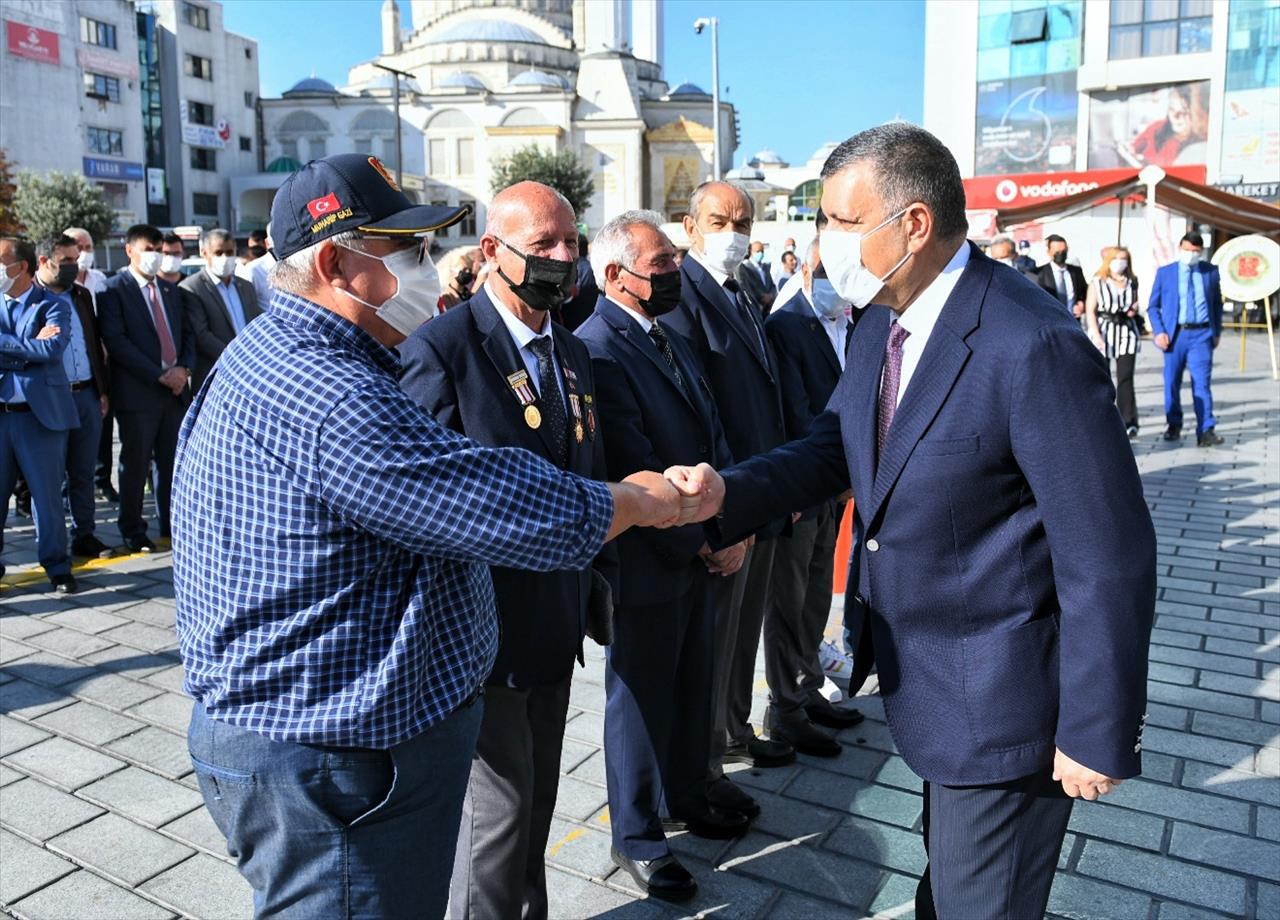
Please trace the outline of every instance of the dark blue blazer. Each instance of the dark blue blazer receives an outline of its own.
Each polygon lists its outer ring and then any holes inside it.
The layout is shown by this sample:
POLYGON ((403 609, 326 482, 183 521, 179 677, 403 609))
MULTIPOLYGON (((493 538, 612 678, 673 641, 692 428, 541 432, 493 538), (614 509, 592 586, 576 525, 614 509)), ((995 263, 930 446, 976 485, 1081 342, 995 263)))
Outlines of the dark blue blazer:
MULTIPOLYGON (((1090 768, 1124 779, 1140 772, 1140 737, 1144 718, 1147 654, 1155 598, 1155 538, 1140 482, 1103 358, 1054 299, 972 248, 969 262, 943 309, 902 399, 878 464, 876 438, 878 392, 891 316, 886 308, 871 306, 855 328, 845 375, 808 437, 727 471, 727 502, 721 525, 728 538, 787 508, 805 507, 853 485, 858 546, 849 590, 866 610, 874 656, 890 728, 905 760, 924 779, 949 785, 990 784, 1026 775, 1051 765, 1055 746, 1090 768)), ((853 678, 860 684, 869 662, 863 660, 853 678)))
MULTIPOLYGON (((526 367, 495 306, 482 287, 472 298, 424 324, 399 347, 403 369, 401 388, 447 426, 484 445, 525 448, 552 462, 553 447, 545 424, 534 430, 525 423, 523 407, 507 382, 508 376, 526 367)), ((502 686, 529 687, 556 683, 571 675, 575 657, 580 657, 591 581, 590 570, 540 573, 501 567, 491 567, 501 625, 500 649, 488 682, 502 686)), ((593 438, 588 429, 581 445, 574 440, 569 405, 564 411, 571 424, 568 471, 587 477, 606 480, 604 446, 598 419, 593 438)), ((552 323, 555 356, 577 374, 580 396, 596 398, 591 362, 585 347, 562 327, 552 323)))
MULTIPOLYGON (((662 319, 665 329, 683 341, 698 362, 716 400, 727 444, 735 461, 741 461, 772 448, 786 441, 776 361, 765 337, 766 350, 762 353, 756 329, 731 300, 729 292, 721 286, 691 255, 682 261, 682 304, 662 319)), ((757 536, 767 539, 781 531, 788 517, 784 516, 773 522, 764 522, 757 536)))
MULTIPOLYGON (((118 411, 146 412, 162 410, 168 401, 175 398, 170 390, 157 381, 162 373, 160 342, 149 306, 133 274, 127 269, 110 277, 104 290, 97 295, 101 338, 109 354, 112 408, 118 411)), ((194 330, 187 320, 188 308, 187 294, 172 283, 156 277, 156 281, 177 353, 176 365, 192 370, 196 357, 196 338, 194 330)))
POLYGON ((51 431, 64 431, 79 427, 79 418, 65 371, 63 355, 70 342, 72 323, 70 302, 33 283, 27 299, 22 321, 14 325, 0 295, 0 377, 11 372, 20 381, 24 397, 37 421, 51 431), (56 326, 60 329, 59 335, 38 341, 37 335, 44 326, 56 326))
MULTIPOLYGON (((673 465, 691 465, 703 462, 716 466, 730 462, 714 399, 693 357, 679 339, 669 336, 676 362, 691 393, 686 395, 659 350, 635 320, 613 302, 601 296, 593 314, 575 331, 591 355, 601 413, 606 420, 604 444, 609 479, 618 480, 639 470, 662 471, 673 465)), ((617 539, 620 565, 620 603, 630 606, 659 604, 680 597, 691 587, 694 579, 707 573, 697 553, 708 540, 704 526, 699 524, 667 529, 634 528, 617 539)))
MULTIPOLYGON (((1181 301, 1179 286, 1179 263, 1175 262, 1161 267, 1157 270, 1149 299, 1147 312, 1153 334, 1168 334, 1172 340, 1177 335, 1181 301)), ((1221 337, 1223 321, 1223 304, 1220 287, 1220 275, 1218 267, 1202 261, 1192 266, 1192 270, 1202 275, 1214 338, 1221 337)))

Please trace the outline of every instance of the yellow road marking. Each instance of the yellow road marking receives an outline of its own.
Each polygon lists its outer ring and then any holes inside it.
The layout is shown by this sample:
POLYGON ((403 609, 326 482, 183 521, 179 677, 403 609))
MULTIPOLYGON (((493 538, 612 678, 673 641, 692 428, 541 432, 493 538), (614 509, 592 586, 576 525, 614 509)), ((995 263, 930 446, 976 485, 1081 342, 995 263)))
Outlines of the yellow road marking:
MULTIPOLYGON (((42 568, 36 566, 25 570, 7 572, 3 581, 0 581, 0 589, 11 590, 46 581, 48 577, 42 568)), ((107 568, 133 560, 153 558, 159 554, 132 553, 124 555, 119 555, 104 559, 90 559, 72 567, 72 574, 81 574, 99 569, 107 568)), ((167 541, 163 544, 157 540, 157 549, 161 551, 167 550, 167 541)))
POLYGON ((586 834, 585 828, 575 828, 547 850, 547 856, 554 858, 563 847, 574 840, 586 834))

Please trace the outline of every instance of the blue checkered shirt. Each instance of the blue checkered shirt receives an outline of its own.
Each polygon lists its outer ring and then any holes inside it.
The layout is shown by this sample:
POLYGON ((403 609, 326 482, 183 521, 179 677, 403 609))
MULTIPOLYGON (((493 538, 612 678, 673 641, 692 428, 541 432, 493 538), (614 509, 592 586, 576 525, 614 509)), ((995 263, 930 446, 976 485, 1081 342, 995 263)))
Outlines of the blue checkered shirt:
POLYGON ((254 321, 228 346, 182 424, 173 487, 174 582, 187 691, 216 718, 280 741, 386 748, 409 739, 451 712, 480 686, 491 668, 498 642, 496 608, 488 565, 543 571, 586 568, 600 549, 613 516, 608 486, 565 473, 522 448, 485 448, 443 427, 398 388, 398 358, 357 326, 304 299, 277 291, 267 313, 254 321))

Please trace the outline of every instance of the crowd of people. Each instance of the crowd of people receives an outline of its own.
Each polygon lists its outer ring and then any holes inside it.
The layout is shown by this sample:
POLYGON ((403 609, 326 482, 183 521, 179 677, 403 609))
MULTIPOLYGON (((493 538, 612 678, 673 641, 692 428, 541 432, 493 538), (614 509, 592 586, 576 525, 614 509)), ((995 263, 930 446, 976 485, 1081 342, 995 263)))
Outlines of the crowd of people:
MULTIPOLYGON (((153 551, 142 495, 151 482, 161 538, 172 537, 178 632, 193 709, 188 743, 202 795, 265 916, 547 917, 545 862, 573 672, 587 641, 606 646, 604 746, 613 860, 651 897, 691 898, 699 882, 668 846, 673 831, 724 839, 744 835, 763 808, 723 767, 776 768, 804 756, 841 757, 837 732, 863 720, 856 706, 822 694, 837 528, 851 500, 855 534, 839 666, 854 694, 874 667, 902 757, 925 779, 927 870, 917 896, 917 916, 1018 916, 1042 914, 1074 798, 1099 797, 1140 770, 1146 651, 1154 603, 1154 537, 1124 429, 1137 430, 1131 389, 1139 294, 1126 249, 1112 249, 1092 282, 1066 262, 1066 241, 1050 236, 1048 265, 1020 266, 1011 240, 995 240, 989 258, 965 239, 964 192, 952 154, 922 128, 892 123, 849 138, 827 160, 817 238, 800 252, 789 239, 776 279, 753 232, 753 199, 731 182, 705 182, 691 194, 681 253, 649 210, 614 215, 587 246, 569 202, 548 186, 522 181, 493 197, 479 244, 431 260, 428 237, 463 218, 466 209, 411 203, 376 159, 352 153, 309 162, 284 183, 247 263, 223 229, 202 234, 200 271, 182 278, 180 245, 146 224, 125 233, 126 269, 108 278, 93 268, 93 241, 79 228, 48 242, 0 237, 0 510, 21 471, 30 486, 40 561, 57 591, 75 591, 70 556, 113 552, 93 536, 93 491, 111 415, 120 430, 119 531, 128 551, 153 551), (770 700, 761 726, 750 724, 754 668, 762 640, 770 700), (65 479, 74 523, 69 548, 60 494, 65 479)), ((1215 438, 1205 361, 1221 330, 1216 275, 1188 258, 1158 274, 1146 311, 1167 358, 1170 433, 1181 431, 1177 389, 1190 366, 1201 442, 1215 438)))

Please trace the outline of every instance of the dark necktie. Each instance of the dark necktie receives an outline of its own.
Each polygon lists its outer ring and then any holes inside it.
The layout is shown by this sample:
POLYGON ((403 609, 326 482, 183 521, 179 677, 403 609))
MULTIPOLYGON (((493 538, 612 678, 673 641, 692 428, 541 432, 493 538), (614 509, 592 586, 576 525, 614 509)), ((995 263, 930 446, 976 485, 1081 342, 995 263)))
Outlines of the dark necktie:
POLYGON ((548 433, 557 453, 553 459, 562 467, 566 466, 568 458, 567 422, 563 400, 560 395, 559 385, 552 355, 553 342, 549 335, 536 338, 527 346, 536 354, 538 361, 540 400, 548 433))
POLYGON ((765 346, 763 333, 753 309, 742 294, 738 282, 732 278, 727 278, 724 285, 744 322, 753 330, 759 349, 759 354, 762 359, 767 352, 765 346))
POLYGON ((151 282, 145 286, 145 291, 149 304, 156 330, 160 347, 162 366, 166 369, 173 367, 177 360, 176 348, 168 324, 167 319, 161 306, 156 291, 155 283, 151 282))
POLYGON ((896 412, 902 367, 902 345, 910 333, 899 323, 895 322, 891 329, 886 345, 883 375, 879 398, 879 408, 877 438, 878 454, 882 451, 896 412))
POLYGON ((678 385, 687 398, 692 398, 681 372, 675 360, 673 351, 668 337, 658 323, 654 322, 647 333, 672 371, 678 385))

